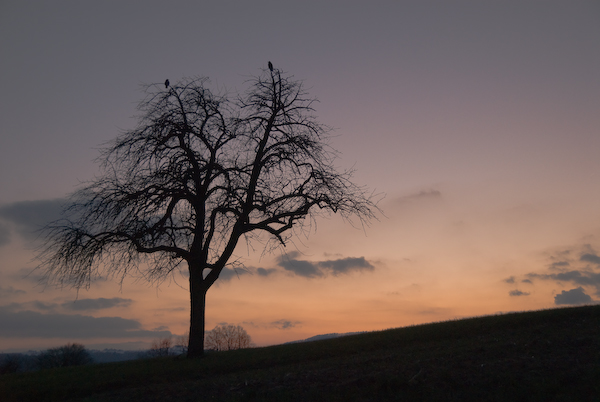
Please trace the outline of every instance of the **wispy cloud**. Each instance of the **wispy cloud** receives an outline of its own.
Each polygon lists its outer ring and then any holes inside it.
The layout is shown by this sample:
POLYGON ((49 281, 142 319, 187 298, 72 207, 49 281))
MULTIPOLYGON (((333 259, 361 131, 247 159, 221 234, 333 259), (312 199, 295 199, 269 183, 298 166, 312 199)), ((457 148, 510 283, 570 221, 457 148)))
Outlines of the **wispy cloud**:
MULTIPOLYGON (((242 326, 247 327, 253 328, 270 329, 274 328, 276 329, 285 330, 293 328, 298 326, 302 324, 302 322, 285 319, 279 319, 279 320, 268 322, 263 322, 245 321, 241 323, 242 326)), ((224 323, 225 325, 228 323, 224 323)))
POLYGON ((300 252, 291 252, 286 255, 281 256, 278 260, 277 264, 285 270, 299 276, 310 278, 323 277, 330 274, 336 276, 342 274, 347 274, 354 271, 373 271, 375 267, 363 257, 354 258, 352 257, 336 259, 337 260, 310 261, 298 259, 300 252))
POLYGON ((115 298, 96 298, 94 299, 78 299, 59 303, 36 300, 17 303, 16 302, 0 307, 6 311, 16 312, 20 311, 31 310, 45 313, 50 312, 88 311, 93 311, 112 308, 115 307, 129 307, 133 301, 132 299, 115 298))
POLYGON ((590 253, 585 253, 587 254, 583 254, 580 258, 580 261, 590 262, 595 264, 600 265, 600 256, 590 253))
POLYGON ((519 296, 527 296, 531 294, 528 292, 524 292, 517 289, 516 289, 509 292, 509 295, 514 297, 519 296))
POLYGON ((302 323, 298 321, 292 321, 284 319, 279 319, 281 320, 274 321, 270 323, 270 326, 279 329, 284 330, 293 328, 302 323))
POLYGON ((221 272, 219 276, 219 281, 216 283, 222 283, 227 282, 235 278, 240 278, 245 275, 255 272, 262 277, 267 277, 277 272, 278 270, 274 268, 255 268, 250 266, 246 267, 238 266, 234 268, 224 268, 221 272))
POLYGON ((367 261, 366 261, 364 257, 360 257, 356 258, 349 257, 347 258, 333 260, 321 261, 317 263, 318 267, 326 271, 330 271, 334 275, 344 274, 348 273, 352 271, 363 271, 365 270, 370 271, 374 270, 374 266, 367 261))
POLYGON ((417 314, 422 315, 448 315, 452 310, 448 308, 431 307, 431 308, 424 309, 422 310, 416 311, 417 314))
POLYGON ((562 269, 562 268, 570 266, 570 263, 566 261, 559 261, 557 262, 551 263, 549 267, 551 269, 562 269))
MULTIPOLYGON (((19 234, 30 240, 36 237, 39 230, 49 223, 60 218, 62 211, 66 204, 65 199, 55 199, 52 200, 22 201, 0 206, 0 218, 7 222, 12 223, 19 234)), ((5 225, 0 226, 0 244, 7 241, 8 232, 5 225)))
MULTIPOLYGON (((546 270, 539 272, 531 272, 520 282, 534 285, 534 281, 554 281, 561 285, 570 284, 576 286, 576 288, 569 290, 555 296, 554 304, 575 304, 590 303, 594 301, 589 295, 585 293, 585 289, 591 288, 595 289, 596 295, 600 295, 600 258, 593 248, 590 244, 584 244, 576 247, 570 247, 561 249, 554 252, 548 257, 550 260, 546 270)), ((522 296, 524 292, 510 291, 509 296, 522 296)), ((504 281, 508 283, 514 283, 508 280, 504 281)))
POLYGON ((238 278, 249 273, 249 271, 245 269, 241 268, 223 268, 219 276, 219 281, 222 282, 230 281, 232 279, 237 277, 238 278))
POLYGON ((19 294, 26 294, 26 291, 19 289, 14 288, 14 287, 10 285, 8 286, 0 286, 0 297, 8 295, 13 296, 19 294))
POLYGON ((69 302, 62 303, 62 307, 69 310, 79 311, 90 310, 94 310, 107 309, 115 307, 129 307, 133 301, 132 299, 114 298, 106 299, 108 298, 97 298, 95 299, 80 299, 69 302))
POLYGON ((570 282, 574 284, 586 286, 595 286, 600 292, 600 273, 598 273, 587 271, 574 270, 570 271, 548 274, 541 274, 531 273, 526 275, 531 279, 554 280, 560 282, 570 282))
POLYGON ((11 237, 11 232, 9 226, 1 222, 0 223, 0 247, 9 243, 10 243, 11 237))
POLYGON ((283 256, 278 260, 278 265, 283 268, 287 271, 294 273, 296 275, 306 277, 308 278, 324 276, 324 273, 315 265, 317 264, 311 262, 297 259, 291 256, 296 253, 291 253, 287 256, 283 256))
POLYGON ((442 199, 442 195, 440 191, 432 189, 424 190, 417 193, 405 196, 399 197, 396 199, 396 203, 403 204, 408 202, 413 203, 411 202, 432 201, 437 201, 442 199))
POLYGON ((39 310, 46 311, 55 311, 56 309, 59 305, 56 303, 49 303, 41 301, 37 301, 30 302, 32 306, 39 310))
POLYGON ((261 268, 257 268, 257 273, 259 276, 263 276, 266 277, 278 271, 274 268, 267 268, 269 269, 261 268))

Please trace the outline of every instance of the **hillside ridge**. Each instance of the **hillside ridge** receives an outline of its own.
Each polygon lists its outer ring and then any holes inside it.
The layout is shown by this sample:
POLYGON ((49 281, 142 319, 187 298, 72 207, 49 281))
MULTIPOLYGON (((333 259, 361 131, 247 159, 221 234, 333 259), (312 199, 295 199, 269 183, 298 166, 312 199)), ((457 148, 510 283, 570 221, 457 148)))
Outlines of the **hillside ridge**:
POLYGON ((332 338, 316 341, 208 354, 205 358, 197 360, 174 357, 104 364, 0 376, 0 393, 3 401, 191 401, 204 400, 227 401, 339 401, 445 400, 454 401, 476 400, 513 401, 592 401, 600 398, 600 306, 595 305, 469 318, 332 338))

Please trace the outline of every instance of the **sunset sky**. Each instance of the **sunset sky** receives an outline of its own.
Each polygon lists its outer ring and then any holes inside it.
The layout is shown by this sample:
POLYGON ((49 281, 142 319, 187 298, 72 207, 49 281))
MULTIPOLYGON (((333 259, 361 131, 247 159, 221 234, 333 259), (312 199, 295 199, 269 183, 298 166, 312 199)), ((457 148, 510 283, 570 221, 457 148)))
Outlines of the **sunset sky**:
POLYGON ((198 76, 209 76, 214 92, 244 92, 248 78, 261 73, 267 62, 303 81, 310 94, 320 100, 315 109, 320 122, 334 128, 332 144, 340 153, 339 168, 356 168, 355 182, 386 196, 378 203, 383 212, 367 228, 356 228, 335 217, 317 220, 316 231, 269 255, 239 247, 235 255, 243 259, 247 270, 227 271, 207 295, 207 330, 223 322, 243 326, 258 346, 303 339, 320 334, 375 330, 472 316, 600 302, 600 2, 595 1, 242 1, 8 1, 0 3, 0 351, 39 349, 77 341, 91 348, 141 349, 159 337, 183 335, 189 324, 189 295, 185 276, 177 275, 157 287, 133 277, 121 285, 111 280, 96 282, 89 290, 59 289, 39 285, 40 272, 34 270, 35 229, 55 218, 65 198, 98 172, 97 156, 100 146, 136 124, 136 105, 143 97, 141 85, 198 76))

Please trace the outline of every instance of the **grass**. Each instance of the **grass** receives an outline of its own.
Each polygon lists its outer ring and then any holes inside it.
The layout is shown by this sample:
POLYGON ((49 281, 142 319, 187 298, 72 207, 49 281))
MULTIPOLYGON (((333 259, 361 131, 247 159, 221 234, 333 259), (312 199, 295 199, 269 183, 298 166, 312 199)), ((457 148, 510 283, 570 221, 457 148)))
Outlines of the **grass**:
POLYGON ((80 402, 123 401, 466 401, 600 401, 600 306, 587 306, 482 317, 430 324, 311 342, 208 354, 204 359, 164 358, 92 365, 0 376, 0 401, 76 401, 80 402))

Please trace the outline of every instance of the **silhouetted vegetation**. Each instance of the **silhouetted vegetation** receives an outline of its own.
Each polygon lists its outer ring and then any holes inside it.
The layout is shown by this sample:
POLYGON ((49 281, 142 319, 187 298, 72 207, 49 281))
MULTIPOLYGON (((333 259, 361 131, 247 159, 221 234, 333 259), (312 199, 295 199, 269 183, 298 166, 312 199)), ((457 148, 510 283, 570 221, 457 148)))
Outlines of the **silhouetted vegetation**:
POLYGON ((92 357, 82 344, 72 343, 60 347, 48 349, 37 356, 37 361, 39 369, 44 369, 60 367, 78 366, 92 363, 93 361, 92 357))
POLYGON ((319 341, 207 354, 205 359, 194 360, 171 357, 66 368, 30 373, 8 374, 0 377, 0 394, 5 402, 20 401, 167 401, 391 401, 598 401, 600 395, 600 306, 580 307, 501 315, 444 322, 342 337, 319 341))
POLYGON ((207 334, 205 341, 205 350, 222 351, 226 351, 246 348, 250 347, 251 342, 251 338, 241 326, 227 325, 220 326, 217 326, 207 334))
POLYGON ((164 357, 173 354, 172 347, 173 349, 173 342, 171 337, 166 337, 168 338, 164 338, 158 339, 153 341, 150 348, 146 354, 150 357, 164 357))
POLYGON ((188 357, 202 356, 204 350, 206 293, 226 267, 236 267, 230 260, 240 239, 250 242, 258 238, 267 250, 287 244, 293 230, 311 229, 315 216, 334 212, 347 219, 356 218, 364 223, 373 217, 377 209, 370 193, 352 182, 352 171, 339 171, 335 164, 336 152, 328 147, 328 128, 317 121, 313 109, 315 100, 308 96, 301 82, 274 67, 251 79, 247 93, 234 96, 214 94, 207 85, 207 78, 198 78, 147 86, 147 98, 139 104, 140 118, 136 128, 123 133, 102 150, 101 174, 73 195, 62 219, 47 226, 45 232, 45 246, 38 255, 48 282, 75 287, 88 287, 97 275, 112 276, 122 280, 131 272, 143 271, 144 277, 158 284, 184 267, 188 270, 191 311, 188 357))
POLYGON ((20 353, 14 353, 0 354, 0 374, 24 372, 61 367, 78 366, 93 363, 94 360, 90 352, 86 350, 82 344, 72 343, 60 347, 52 348, 39 352, 31 351, 26 354, 20 353))
POLYGON ((5 354, 0 361, 0 375, 6 374, 13 373, 20 371, 22 364, 22 358, 20 354, 5 354))

